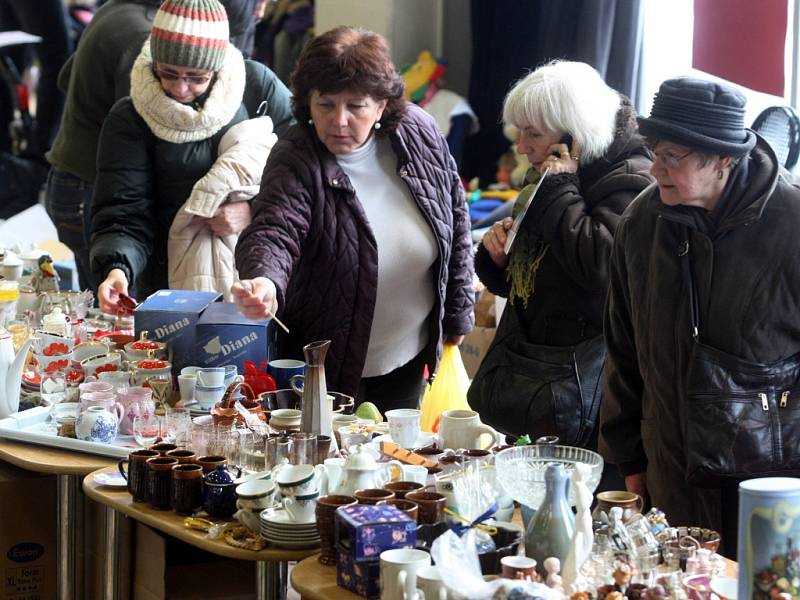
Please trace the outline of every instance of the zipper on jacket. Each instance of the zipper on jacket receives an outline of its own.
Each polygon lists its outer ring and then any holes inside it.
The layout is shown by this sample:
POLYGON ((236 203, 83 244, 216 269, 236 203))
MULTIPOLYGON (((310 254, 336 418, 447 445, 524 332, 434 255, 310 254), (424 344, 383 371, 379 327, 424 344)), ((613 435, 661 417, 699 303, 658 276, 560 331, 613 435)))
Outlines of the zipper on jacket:
POLYGON ((786 390, 781 393, 780 403, 780 407, 786 407, 788 404, 789 394, 790 396, 790 391, 786 390))
POLYGON ((761 401, 763 410, 765 411, 769 411, 769 406, 768 397, 766 393, 760 392, 762 393, 758 393, 758 395, 761 401))

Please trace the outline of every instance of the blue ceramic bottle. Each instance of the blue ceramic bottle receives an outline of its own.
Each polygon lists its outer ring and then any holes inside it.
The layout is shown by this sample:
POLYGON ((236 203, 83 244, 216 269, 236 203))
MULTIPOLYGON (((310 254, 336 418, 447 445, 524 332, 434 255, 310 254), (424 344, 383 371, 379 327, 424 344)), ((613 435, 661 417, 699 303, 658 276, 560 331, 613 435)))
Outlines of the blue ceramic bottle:
POLYGON ((547 465, 545 476, 546 493, 543 501, 527 528, 525 539, 525 554, 537 561, 537 570, 542 576, 547 575, 542 564, 547 557, 557 557, 563 565, 567 555, 575 529, 575 519, 567 499, 571 480, 570 473, 566 471, 560 463, 552 463, 547 465))

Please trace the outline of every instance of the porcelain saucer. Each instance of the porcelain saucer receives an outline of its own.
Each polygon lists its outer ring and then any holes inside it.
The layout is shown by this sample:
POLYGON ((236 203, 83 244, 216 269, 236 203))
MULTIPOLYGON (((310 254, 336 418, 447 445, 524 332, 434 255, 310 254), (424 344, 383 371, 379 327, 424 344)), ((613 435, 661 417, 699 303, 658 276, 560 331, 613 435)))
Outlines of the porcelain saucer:
MULTIPOLYGON (((423 432, 421 431, 419 435, 412 445, 407 449, 421 448, 432 445, 436 439, 436 434, 429 432, 423 432)), ((393 441, 390 434, 376 436, 372 441, 372 444, 376 444, 379 448, 382 441, 392 442, 393 441)))
POLYGON ((122 488, 127 487, 127 482, 119 472, 111 472, 109 473, 103 472, 101 473, 96 473, 93 478, 97 484, 109 487, 122 488))
POLYGON ((315 517, 306 522, 298 522, 293 519, 286 510, 281 507, 277 507, 273 508, 268 508, 261 512, 260 517, 264 522, 275 524, 284 528, 297 529, 307 528, 310 524, 315 526, 315 517))

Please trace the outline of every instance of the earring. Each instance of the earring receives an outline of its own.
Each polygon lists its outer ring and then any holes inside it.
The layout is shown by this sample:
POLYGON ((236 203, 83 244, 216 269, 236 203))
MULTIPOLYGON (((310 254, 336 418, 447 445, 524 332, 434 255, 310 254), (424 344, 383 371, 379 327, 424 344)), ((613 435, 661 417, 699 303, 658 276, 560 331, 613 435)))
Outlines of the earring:
POLYGON ((722 180, 724 175, 724 172, 721 170, 720 169, 717 173, 717 178, 718 180, 722 180))
POLYGON ((309 118, 308 120, 308 124, 311 125, 313 125, 313 119, 309 118))
POLYGON ((377 130, 378 130, 381 128, 381 124, 380 121, 376 121, 374 125, 374 129, 377 130))

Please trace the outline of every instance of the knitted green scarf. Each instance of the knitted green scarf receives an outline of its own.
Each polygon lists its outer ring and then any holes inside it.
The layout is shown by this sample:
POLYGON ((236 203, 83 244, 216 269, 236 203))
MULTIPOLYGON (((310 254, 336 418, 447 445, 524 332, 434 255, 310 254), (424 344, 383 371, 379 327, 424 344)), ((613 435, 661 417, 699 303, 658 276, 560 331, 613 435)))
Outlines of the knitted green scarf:
MULTIPOLYGON (((519 298, 525 308, 534 291, 534 284, 536 273, 547 251, 548 246, 531 227, 521 227, 517 234, 506 270, 506 277, 510 284, 510 289, 508 299, 513 302, 519 298)), ((512 217, 516 217, 525 205, 527 201, 537 188, 540 180, 540 173, 532 167, 526 174, 525 180, 529 184, 520 191, 512 210, 512 217)))

